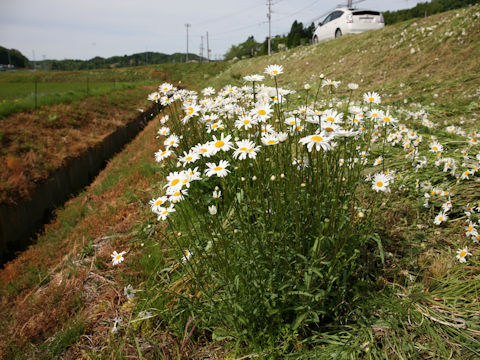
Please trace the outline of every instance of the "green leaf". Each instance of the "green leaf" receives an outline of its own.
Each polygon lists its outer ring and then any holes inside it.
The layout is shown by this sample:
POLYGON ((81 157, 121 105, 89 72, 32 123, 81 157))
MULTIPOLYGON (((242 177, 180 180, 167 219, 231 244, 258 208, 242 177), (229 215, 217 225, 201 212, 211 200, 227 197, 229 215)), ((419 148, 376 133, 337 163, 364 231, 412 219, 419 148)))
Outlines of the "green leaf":
POLYGON ((379 235, 375 233, 371 237, 377 244, 380 255, 381 261, 383 265, 384 263, 384 252, 380 237, 379 236, 379 235))
POLYGON ((298 316, 297 317, 292 325, 292 329, 294 330, 298 328, 308 314, 308 312, 304 312, 306 313, 303 313, 298 316))

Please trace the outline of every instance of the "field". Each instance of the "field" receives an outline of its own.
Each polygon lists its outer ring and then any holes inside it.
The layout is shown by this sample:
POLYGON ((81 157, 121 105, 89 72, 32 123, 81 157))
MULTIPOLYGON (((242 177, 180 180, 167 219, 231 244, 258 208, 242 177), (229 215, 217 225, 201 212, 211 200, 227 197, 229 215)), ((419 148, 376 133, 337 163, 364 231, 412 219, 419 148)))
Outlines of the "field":
MULTIPOLYGON (((69 103, 90 96, 99 96, 126 89, 131 89, 137 86, 155 84, 163 80, 177 81, 181 76, 183 64, 166 64, 157 66, 129 68, 125 69, 58 72, 27 71, 5 72, 0 73, 0 119, 16 112, 31 110, 41 106, 64 103, 69 103)), ((211 68, 221 68, 221 65, 212 64, 211 68)))
POLYGON ((358 35, 262 57, 223 64, 185 64, 184 71, 170 72, 169 81, 189 85, 184 91, 162 84, 158 96, 167 109, 113 160, 89 188, 65 205, 33 246, 0 271, 1 314, 0 354, 5 358, 82 358, 239 359, 472 359, 480 357, 479 241, 480 185, 479 177, 480 53, 480 6, 475 6, 358 35))

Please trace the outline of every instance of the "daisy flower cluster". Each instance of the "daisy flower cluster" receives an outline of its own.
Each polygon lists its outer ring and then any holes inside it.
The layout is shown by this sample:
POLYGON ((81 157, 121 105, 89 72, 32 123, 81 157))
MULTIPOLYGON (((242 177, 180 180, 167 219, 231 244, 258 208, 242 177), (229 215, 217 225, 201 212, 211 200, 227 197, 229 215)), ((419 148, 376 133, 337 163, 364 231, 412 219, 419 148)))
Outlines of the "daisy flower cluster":
MULTIPOLYGON (((153 155, 165 182, 158 186, 149 204, 158 221, 165 222, 172 234, 178 270, 196 280, 200 273, 208 291, 218 279, 234 293, 241 287, 238 283, 245 274, 235 274, 234 268, 248 266, 251 274, 283 278, 285 266, 296 262, 300 257, 330 275, 321 287, 334 289, 343 285, 336 282, 339 277, 327 269, 328 261, 322 262, 322 256, 340 250, 339 263, 352 261, 357 256, 355 250, 364 245, 362 238, 345 235, 355 233, 358 222, 370 223, 369 218, 381 205, 358 211, 357 193, 374 193, 370 198, 381 204, 387 197, 407 191, 418 195, 426 211, 432 212, 432 226, 445 227, 451 219, 458 218, 458 210, 463 205, 455 202, 455 187, 478 177, 478 133, 440 125, 430 120, 428 112, 396 109, 382 105, 382 95, 376 92, 365 92, 354 101, 358 85, 348 84, 348 101, 334 97, 341 82, 323 78, 318 88, 326 97, 308 101, 310 86, 302 88, 307 99, 302 104, 295 91, 277 86, 285 69, 279 65, 269 65, 262 74, 245 75, 243 86, 227 85, 220 89, 208 87, 198 93, 163 83, 149 98, 164 105, 165 109, 158 132, 159 150, 153 155), (446 140, 444 136, 434 137, 432 129, 440 129, 450 136, 465 136, 464 147, 446 140), (275 82, 274 88, 263 82, 275 82)), ((470 207, 465 236, 474 243, 479 241, 477 212, 480 207, 470 207)), ((459 262, 465 262, 472 253, 468 244, 457 252, 459 262)), ((259 283, 248 291, 261 293, 263 284, 259 283)), ((296 279, 284 279, 297 286, 296 279)), ((254 305, 249 303, 241 306, 247 309, 254 305)), ((223 301, 228 305, 228 295, 223 301)))

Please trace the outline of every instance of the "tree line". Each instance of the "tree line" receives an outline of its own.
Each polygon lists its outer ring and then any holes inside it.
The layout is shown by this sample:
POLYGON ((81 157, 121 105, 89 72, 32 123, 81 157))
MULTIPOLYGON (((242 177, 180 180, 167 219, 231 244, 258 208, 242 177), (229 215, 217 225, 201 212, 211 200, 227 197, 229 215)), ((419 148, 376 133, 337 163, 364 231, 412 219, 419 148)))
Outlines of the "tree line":
POLYGON ((385 24, 389 25, 414 18, 418 18, 427 16, 442 12, 477 4, 480 3, 480 0, 432 0, 431 2, 419 3, 413 8, 395 11, 387 11, 383 13, 385 24))

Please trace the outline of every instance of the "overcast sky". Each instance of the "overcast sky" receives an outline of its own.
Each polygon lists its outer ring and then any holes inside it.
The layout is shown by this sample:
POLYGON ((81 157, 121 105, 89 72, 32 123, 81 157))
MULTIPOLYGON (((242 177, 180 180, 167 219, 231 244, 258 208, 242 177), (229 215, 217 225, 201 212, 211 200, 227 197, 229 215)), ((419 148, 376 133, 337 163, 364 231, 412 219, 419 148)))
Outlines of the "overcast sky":
MULTIPOLYGON (((243 42, 248 36, 253 35, 257 41, 262 41, 268 36, 267 9, 267 0, 247 0, 237 1, 215 0, 54 0, 0 0, 0 46, 17 49, 30 59, 89 59, 95 56, 105 57, 151 51, 167 53, 186 52, 186 23, 191 24, 189 31, 189 52, 199 54, 202 34, 204 38, 204 48, 206 48, 206 32, 209 31, 209 44, 212 58, 222 57, 232 44, 243 42)), ((272 0, 272 36, 287 33, 294 20, 309 24, 344 1, 341 0, 272 0)), ((383 11, 409 8, 428 0, 365 0, 358 3, 357 7, 383 11)))

